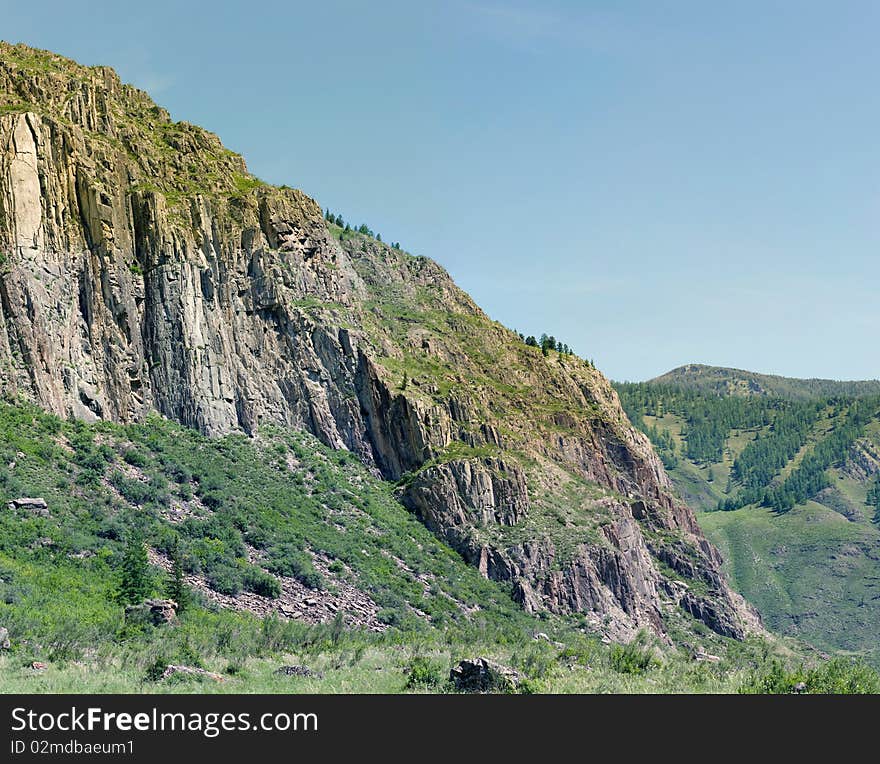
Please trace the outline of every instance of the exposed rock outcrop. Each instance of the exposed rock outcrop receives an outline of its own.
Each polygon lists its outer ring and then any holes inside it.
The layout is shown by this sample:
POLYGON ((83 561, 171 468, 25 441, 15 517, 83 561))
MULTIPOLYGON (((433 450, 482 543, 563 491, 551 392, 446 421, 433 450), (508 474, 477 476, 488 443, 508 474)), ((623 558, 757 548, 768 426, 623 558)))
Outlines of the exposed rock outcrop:
POLYGON ((843 472, 857 481, 865 481, 880 473, 880 448, 871 441, 864 439, 859 439, 850 448, 843 463, 843 472))
POLYGON ((518 465, 495 458, 452 461, 422 469, 404 493, 404 501, 434 531, 457 543, 461 532, 472 528, 494 524, 514 526, 523 518, 529 506, 528 492, 524 473, 518 465))

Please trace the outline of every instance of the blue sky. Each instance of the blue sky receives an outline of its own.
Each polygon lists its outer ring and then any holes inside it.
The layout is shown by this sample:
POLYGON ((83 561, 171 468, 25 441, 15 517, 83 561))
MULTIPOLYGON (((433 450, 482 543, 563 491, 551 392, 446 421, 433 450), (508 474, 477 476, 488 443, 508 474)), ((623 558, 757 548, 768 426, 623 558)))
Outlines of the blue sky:
POLYGON ((175 116, 214 130, 264 180, 297 186, 342 215, 441 263, 493 318, 527 333, 552 332, 616 379, 646 379, 685 362, 703 362, 798 376, 880 378, 880 264, 880 45, 880 3, 844 1, 634 2, 450 0, 446 2, 166 2, 0 2, 0 38, 55 50, 89 64, 107 64, 152 95, 175 116))

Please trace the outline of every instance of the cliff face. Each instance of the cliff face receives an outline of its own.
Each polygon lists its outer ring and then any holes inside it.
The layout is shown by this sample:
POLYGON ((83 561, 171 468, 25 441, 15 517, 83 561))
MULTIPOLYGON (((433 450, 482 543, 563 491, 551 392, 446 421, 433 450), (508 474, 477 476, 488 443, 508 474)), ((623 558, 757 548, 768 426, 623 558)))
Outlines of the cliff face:
POLYGON ((319 206, 299 191, 266 186, 248 174, 242 159, 224 149, 216 137, 191 125, 170 122, 169 115, 106 68, 87 68, 48 53, 0 43, 0 385, 6 396, 23 396, 60 415, 133 421, 153 410, 211 435, 273 424, 308 429, 328 445, 356 452, 387 479, 399 482, 402 501, 487 576, 512 583, 516 596, 528 610, 582 611, 596 626, 622 638, 643 626, 663 635, 674 620, 693 616, 720 633, 737 637, 760 627, 755 615, 727 586, 719 573, 719 556, 701 534, 689 509, 674 498, 666 475, 646 439, 630 426, 609 383, 581 360, 525 347, 515 334, 488 319, 436 264, 325 224, 319 206))

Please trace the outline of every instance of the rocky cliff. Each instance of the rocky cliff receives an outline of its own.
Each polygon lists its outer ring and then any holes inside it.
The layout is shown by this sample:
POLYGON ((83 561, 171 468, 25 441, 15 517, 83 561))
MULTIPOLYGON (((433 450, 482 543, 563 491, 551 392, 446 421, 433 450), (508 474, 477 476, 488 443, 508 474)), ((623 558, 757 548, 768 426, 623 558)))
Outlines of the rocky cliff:
POLYGON ((760 627, 756 617, 720 576, 718 554, 702 536, 689 509, 675 498, 662 467, 644 436, 631 427, 605 377, 581 360, 525 346, 514 333, 489 319, 438 265, 326 223, 317 204, 299 191, 263 185, 213 134, 171 118, 142 92, 122 83, 110 68, 88 68, 49 53, 0 43, 0 386, 7 397, 25 397, 61 415, 133 422, 152 410, 211 435, 272 424, 307 429, 331 447, 351 450, 399 488, 402 501, 488 577, 508 581, 526 609, 584 613, 594 626, 622 639, 644 626, 664 636, 676 620, 698 619, 720 633, 738 638, 760 627))

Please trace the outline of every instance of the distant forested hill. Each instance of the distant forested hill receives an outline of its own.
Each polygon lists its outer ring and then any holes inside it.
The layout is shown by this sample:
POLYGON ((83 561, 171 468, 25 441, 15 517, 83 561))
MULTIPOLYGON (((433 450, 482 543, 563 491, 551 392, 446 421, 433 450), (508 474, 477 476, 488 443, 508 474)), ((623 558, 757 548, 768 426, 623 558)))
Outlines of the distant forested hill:
POLYGON ((697 364, 690 364, 675 369, 652 380, 650 384, 666 384, 693 390, 728 395, 750 396, 759 395, 796 399, 826 398, 839 396, 854 397, 880 394, 880 380, 844 381, 814 378, 800 379, 757 373, 743 370, 697 364))
POLYGON ((733 585, 757 606, 771 628, 800 637, 826 648, 873 652, 880 615, 880 400, 875 382, 841 382, 791 379, 702 366, 686 366, 646 383, 615 385, 630 420, 651 438, 681 496, 697 510, 702 528, 723 553, 733 585))

